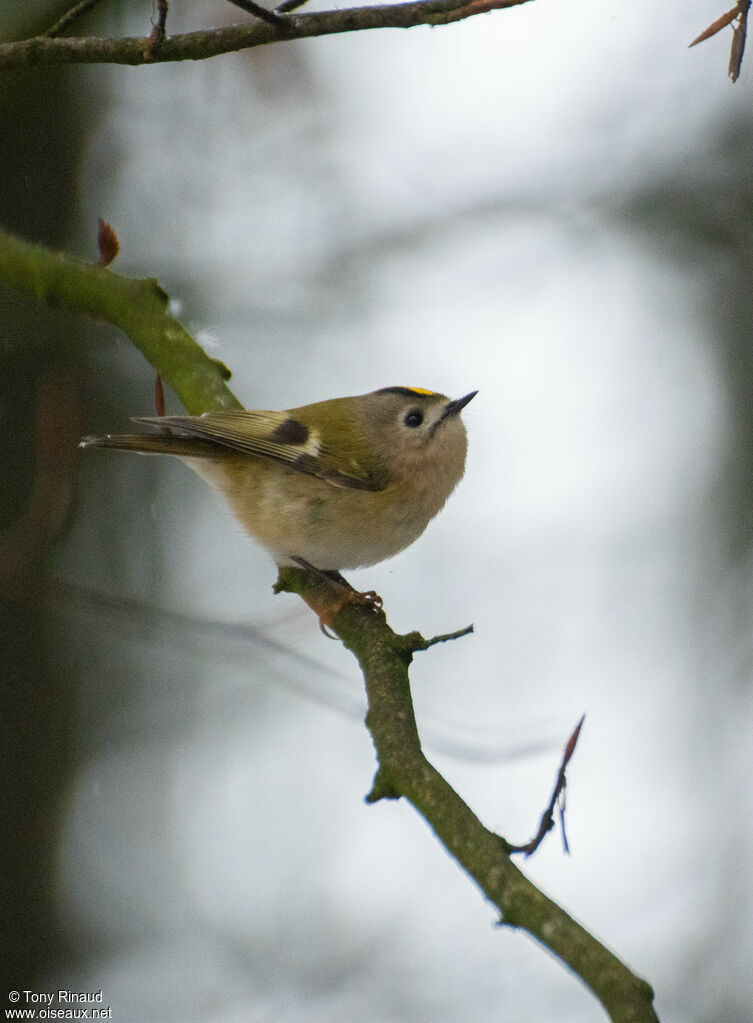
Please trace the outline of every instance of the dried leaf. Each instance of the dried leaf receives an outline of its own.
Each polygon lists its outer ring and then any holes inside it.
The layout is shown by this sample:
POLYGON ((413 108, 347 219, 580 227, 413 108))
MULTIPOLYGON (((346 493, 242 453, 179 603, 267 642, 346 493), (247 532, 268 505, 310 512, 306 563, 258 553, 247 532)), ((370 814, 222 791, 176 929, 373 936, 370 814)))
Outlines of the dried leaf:
POLYGON ((158 372, 156 375, 154 389, 154 398, 156 415, 159 417, 165 416, 166 412, 165 398, 163 382, 161 375, 158 372))
POLYGON ((714 22, 695 39, 690 43, 688 49, 718 33, 723 28, 730 24, 739 13, 739 7, 737 4, 734 8, 727 12, 714 22))
POLYGON ((736 82, 739 77, 743 57, 745 49, 747 30, 747 16, 749 4, 740 10, 740 20, 734 31, 732 40, 728 70, 729 75, 733 83, 736 82))
POLYGON ((104 268, 110 265, 119 253, 120 245, 117 235, 111 225, 101 218, 98 221, 98 237, 99 265, 104 268))

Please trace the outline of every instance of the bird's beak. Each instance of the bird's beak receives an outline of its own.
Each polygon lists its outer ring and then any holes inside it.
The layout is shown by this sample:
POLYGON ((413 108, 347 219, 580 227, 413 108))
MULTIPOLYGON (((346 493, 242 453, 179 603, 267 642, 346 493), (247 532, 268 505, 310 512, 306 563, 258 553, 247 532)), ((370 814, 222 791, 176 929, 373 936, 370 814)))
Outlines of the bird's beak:
POLYGON ((474 391, 461 398, 449 402, 446 406, 441 417, 440 422, 459 414, 462 410, 476 395, 479 391, 474 391))

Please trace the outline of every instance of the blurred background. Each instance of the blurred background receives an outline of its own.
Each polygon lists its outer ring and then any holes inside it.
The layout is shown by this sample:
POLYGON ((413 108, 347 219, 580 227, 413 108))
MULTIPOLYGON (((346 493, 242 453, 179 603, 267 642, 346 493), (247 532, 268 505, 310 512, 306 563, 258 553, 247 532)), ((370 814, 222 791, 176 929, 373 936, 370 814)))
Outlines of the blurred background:
MULTIPOLYGON (((479 395, 464 414, 471 442, 466 479, 445 510, 410 551, 350 579, 383 595, 393 628, 430 635, 475 623, 475 635, 420 655, 412 673, 417 716, 428 755, 486 824, 516 843, 529 839, 550 793, 563 744, 582 712, 588 719, 568 775, 568 858, 555 834, 523 869, 655 987, 661 1021, 748 1023, 753 1015, 753 837, 750 812, 752 619, 752 54, 735 87, 726 76, 730 29, 690 52, 686 44, 723 12, 708 0, 577 0, 562 6, 541 1, 446 27, 373 32, 282 44, 199 63, 141 68, 85 67, 4 73, 0 79, 0 222, 24 236, 95 260, 97 217, 108 219, 122 241, 117 273, 159 277, 186 328, 233 369, 233 389, 247 407, 276 408, 397 384, 479 395)), ((561 965, 522 934, 495 927, 495 914, 405 803, 363 804, 375 768, 357 665, 292 595, 272 596, 275 567, 244 535, 216 496, 178 462, 75 449, 80 433, 117 432, 153 408, 153 371, 119 331, 0 292, 0 415, 4 435, 0 517, 0 677, 2 681, 6 988, 100 990, 119 1023, 544 1021, 582 1023, 604 1019, 600 1006, 561 965)), ((148 35, 152 4, 105 0, 75 27, 80 34, 148 35)), ((5 40, 46 28, 68 4, 6 0, 0 18, 5 40)), ((169 10, 170 34, 245 19, 230 3, 185 0, 169 10)))

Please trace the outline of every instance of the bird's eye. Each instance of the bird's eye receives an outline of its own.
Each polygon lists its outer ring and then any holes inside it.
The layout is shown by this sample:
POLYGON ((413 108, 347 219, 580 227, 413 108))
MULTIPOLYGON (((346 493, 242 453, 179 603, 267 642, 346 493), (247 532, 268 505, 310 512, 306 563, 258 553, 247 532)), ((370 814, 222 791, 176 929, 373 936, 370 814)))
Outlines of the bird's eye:
POLYGON ((406 414, 404 420, 405 425, 410 428, 418 428, 423 422, 423 414, 418 410, 412 410, 406 414))

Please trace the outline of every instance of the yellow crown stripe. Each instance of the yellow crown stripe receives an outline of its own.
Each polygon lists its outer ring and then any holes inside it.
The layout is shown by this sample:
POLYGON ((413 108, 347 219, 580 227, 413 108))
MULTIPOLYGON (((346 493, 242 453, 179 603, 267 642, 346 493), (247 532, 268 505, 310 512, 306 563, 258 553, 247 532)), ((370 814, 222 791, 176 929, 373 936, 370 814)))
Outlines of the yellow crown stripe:
POLYGON ((427 389, 411 387, 405 387, 404 390, 409 391, 416 394, 426 396, 433 396, 437 393, 427 389))

